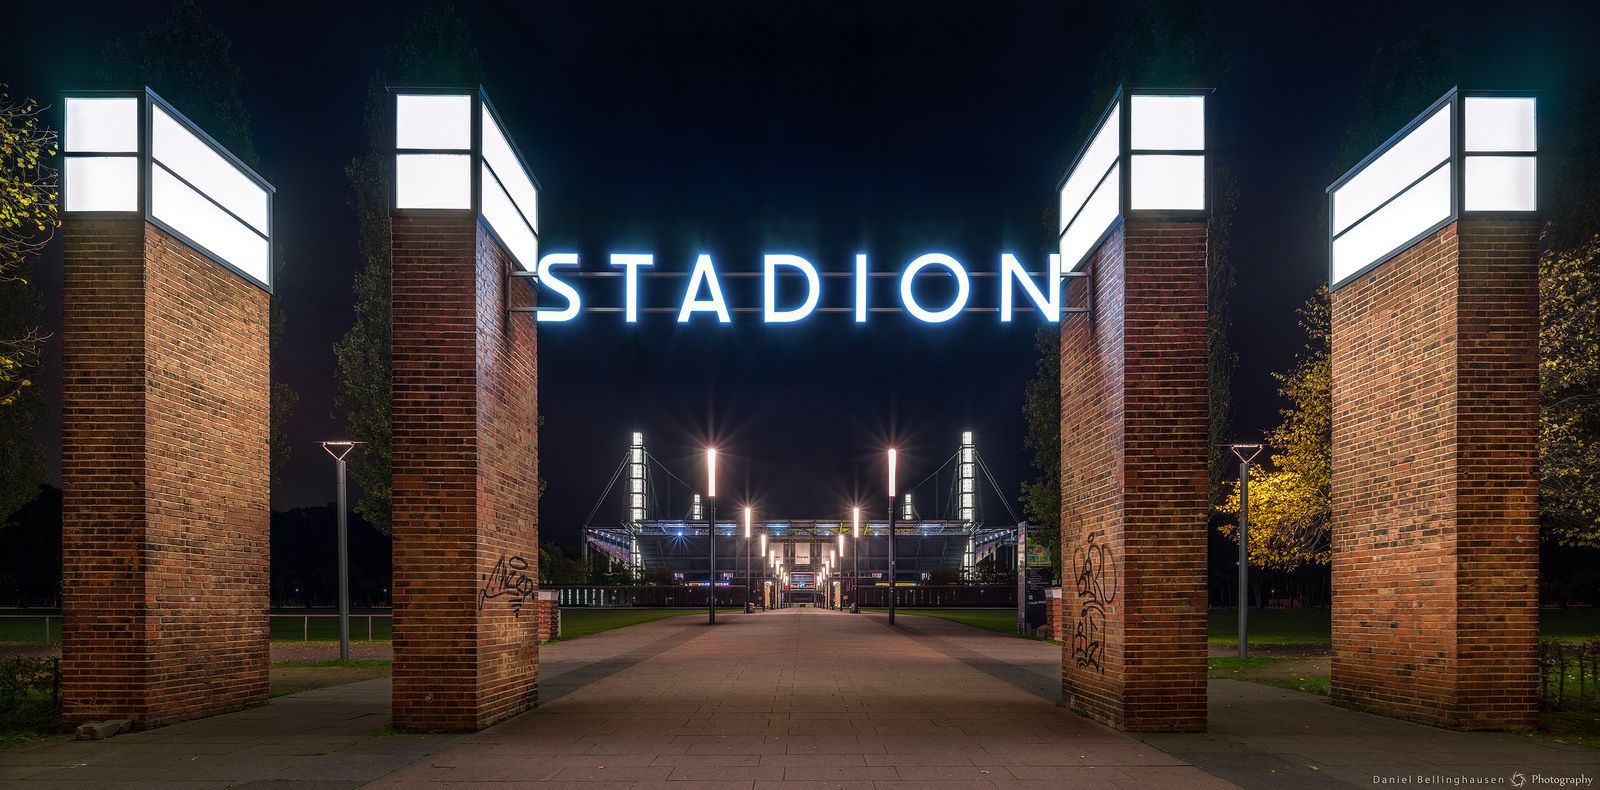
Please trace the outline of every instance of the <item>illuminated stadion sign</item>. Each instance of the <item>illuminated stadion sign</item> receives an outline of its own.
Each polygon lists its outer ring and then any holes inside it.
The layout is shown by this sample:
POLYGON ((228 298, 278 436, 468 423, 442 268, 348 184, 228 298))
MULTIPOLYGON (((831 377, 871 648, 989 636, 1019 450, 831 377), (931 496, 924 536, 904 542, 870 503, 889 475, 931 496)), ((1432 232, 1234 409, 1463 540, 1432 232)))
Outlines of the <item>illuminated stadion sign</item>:
POLYGON ((1452 90, 1328 188, 1330 288, 1337 289, 1465 215, 1526 216, 1537 209, 1537 100, 1529 96, 1452 90))
POLYGON ((862 252, 829 268, 794 252, 770 252, 738 271, 724 271, 710 252, 686 256, 687 274, 666 270, 649 250, 616 251, 586 270, 576 252, 539 253, 538 184, 482 90, 393 88, 394 133, 393 206, 395 213, 475 212, 507 250, 523 276, 537 280, 540 306, 511 310, 535 313, 539 322, 570 322, 586 312, 620 313, 625 323, 638 323, 641 313, 668 313, 679 323, 731 323, 733 313, 758 313, 765 324, 797 323, 819 313, 847 313, 860 324, 873 312, 905 312, 923 323, 942 324, 965 312, 991 312, 1010 323, 1018 310, 1035 310, 1046 322, 1058 322, 1062 314, 1086 311, 1063 305, 1063 278, 1075 276, 1097 244, 1128 215, 1203 216, 1207 208, 1205 94, 1198 92, 1120 91, 1059 187, 1061 224, 1058 251, 1030 258, 1005 251, 976 268, 945 251, 929 251, 885 267, 862 252), (592 305, 575 283, 581 279, 612 279, 618 304, 592 305), (729 280, 760 279, 759 295, 729 299, 729 280), (874 294, 872 282, 888 279, 894 295, 874 294), (665 294, 671 306, 642 303, 665 294), (829 280, 846 282, 847 288, 824 289, 829 280))

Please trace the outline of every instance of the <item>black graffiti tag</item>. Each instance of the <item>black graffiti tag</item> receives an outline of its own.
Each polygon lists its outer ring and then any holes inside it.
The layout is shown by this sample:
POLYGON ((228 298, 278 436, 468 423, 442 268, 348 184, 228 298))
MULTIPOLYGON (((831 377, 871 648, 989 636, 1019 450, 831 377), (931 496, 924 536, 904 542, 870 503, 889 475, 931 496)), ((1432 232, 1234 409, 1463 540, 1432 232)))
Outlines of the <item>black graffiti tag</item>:
POLYGON ((1096 543, 1096 535, 1091 533, 1085 545, 1074 550, 1074 565, 1079 570, 1074 581, 1080 606, 1073 641, 1073 654, 1077 665, 1104 674, 1103 660, 1105 649, 1104 639, 1105 621, 1108 607, 1114 603, 1118 593, 1112 555, 1109 546, 1096 543))
POLYGON ((535 579, 528 572, 528 563, 523 557, 501 555, 494 568, 487 574, 478 599, 478 610, 482 611, 490 599, 506 598, 511 606, 514 616, 520 617, 521 608, 525 602, 533 597, 535 592, 535 579))

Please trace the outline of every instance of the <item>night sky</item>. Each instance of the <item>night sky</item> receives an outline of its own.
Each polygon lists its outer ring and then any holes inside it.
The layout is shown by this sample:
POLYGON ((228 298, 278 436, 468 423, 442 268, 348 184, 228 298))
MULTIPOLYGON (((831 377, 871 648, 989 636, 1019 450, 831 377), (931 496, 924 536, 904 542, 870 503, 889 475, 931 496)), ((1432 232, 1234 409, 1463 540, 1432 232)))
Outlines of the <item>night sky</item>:
MULTIPOLYGON (((948 251, 976 271, 995 271, 1000 250, 1015 252, 1035 271, 1053 246, 1052 190, 1079 146, 1102 49, 1125 10, 1112 4, 980 3, 591 3, 459 4, 474 31, 489 94, 541 183, 542 251, 578 251, 587 270, 604 269, 610 251, 654 251, 659 269, 686 271, 699 251, 712 253, 721 271, 759 271, 761 252, 798 252, 825 270, 848 271, 854 252, 867 251, 875 269, 899 268, 921 251, 948 251)), ((636 428, 676 474, 698 480, 699 448, 712 441, 724 452, 724 502, 751 502, 768 517, 835 517, 858 499, 881 511, 881 449, 901 447, 905 481, 929 475, 969 428, 1008 498, 1031 473, 1022 444, 1021 392, 1035 365, 1033 313, 1007 326, 980 312, 931 328, 904 314, 874 314, 865 329, 834 313, 796 325, 762 326, 757 315, 681 327, 659 314, 628 328, 616 314, 540 326, 541 475, 550 482, 540 507, 544 537, 571 544, 636 428)), ((1238 178, 1232 336, 1242 361, 1234 386, 1238 438, 1258 438, 1281 406, 1269 373, 1286 367, 1301 344, 1294 310, 1326 275, 1322 205, 1374 51, 1433 25, 1454 43, 1463 87, 1541 90, 1541 186, 1557 174, 1576 92, 1600 74, 1593 5, 1392 2, 1219 4, 1214 21, 1234 64, 1211 103, 1211 147, 1238 178)), ((351 325, 357 229, 344 168, 366 145, 360 118, 367 84, 401 23, 392 3, 211 3, 206 16, 232 36, 263 167, 277 188, 277 232, 290 257, 277 287, 289 319, 273 366, 302 398, 289 428, 297 457, 272 499, 278 508, 329 502, 333 472, 315 441, 341 435, 333 410, 333 344, 351 325)), ((68 88, 128 87, 96 84, 102 48, 168 10, 168 2, 54 3, 4 34, 0 74, 15 93, 47 99, 68 88)), ((42 262, 38 279, 50 302, 47 329, 59 330, 59 250, 42 262)), ((59 458, 59 358, 53 355, 46 383, 55 406, 39 433, 59 458)), ((646 303, 676 305, 682 280, 648 280, 646 303)), ((616 305, 620 282, 585 283, 590 299, 616 305)), ((731 303, 756 306, 759 291, 725 282, 731 303)), ((621 504, 602 512, 597 523, 614 523, 621 504)), ((1005 520, 991 493, 989 520, 1005 520)))

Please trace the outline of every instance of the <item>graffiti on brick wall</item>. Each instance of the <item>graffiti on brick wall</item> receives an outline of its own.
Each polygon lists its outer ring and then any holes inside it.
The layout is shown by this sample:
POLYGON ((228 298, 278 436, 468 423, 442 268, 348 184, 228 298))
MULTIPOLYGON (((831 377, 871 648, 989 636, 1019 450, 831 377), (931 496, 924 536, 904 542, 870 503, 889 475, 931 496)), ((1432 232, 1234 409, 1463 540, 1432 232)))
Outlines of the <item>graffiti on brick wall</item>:
POLYGON ((535 580, 533 575, 528 572, 529 566, 527 560, 519 556, 510 556, 502 555, 494 567, 486 576, 478 600, 478 610, 482 611, 490 600, 506 600, 511 607, 514 616, 520 617, 523 604, 535 598, 535 580))
POLYGON ((1113 604, 1118 593, 1113 556, 1109 546, 1097 542, 1097 535, 1091 532, 1086 543, 1073 551, 1073 563, 1077 570, 1075 585, 1079 606, 1079 612, 1072 641, 1074 658, 1077 666, 1104 674, 1103 660, 1105 651, 1104 632, 1108 607, 1113 604))

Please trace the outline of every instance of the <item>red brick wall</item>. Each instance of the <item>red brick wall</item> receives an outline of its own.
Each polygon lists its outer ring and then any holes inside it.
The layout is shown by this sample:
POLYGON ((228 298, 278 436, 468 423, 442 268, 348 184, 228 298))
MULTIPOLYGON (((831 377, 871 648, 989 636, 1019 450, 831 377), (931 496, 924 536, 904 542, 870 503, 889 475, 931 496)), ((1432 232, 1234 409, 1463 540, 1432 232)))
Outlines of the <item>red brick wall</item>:
POLYGON ((555 591, 543 591, 539 593, 538 618, 538 638, 540 642, 548 641, 561 635, 560 611, 558 596, 555 591))
POLYGON ((1537 555, 1537 287, 1538 225, 1532 222, 1467 219, 1447 227, 1333 294, 1334 465, 1333 470, 1333 698, 1340 704, 1454 728, 1526 728, 1536 723, 1537 555))
POLYGON ((1205 223, 1127 222, 1104 242, 1086 267, 1090 277, 1069 281, 1069 304, 1090 306, 1091 313, 1064 316, 1061 329, 1063 620, 1063 700, 1101 722, 1132 731, 1201 731, 1206 727, 1206 606, 1207 404, 1205 223))
POLYGON ((397 217, 393 219, 393 370, 394 666, 393 713, 396 725, 409 730, 472 731, 531 707, 537 698, 537 517, 536 354, 534 322, 530 315, 506 316, 506 302, 532 305, 532 287, 520 279, 507 290, 511 259, 473 217, 397 217))
POLYGON ((269 470, 268 447, 268 294, 140 219, 73 219, 64 225, 63 419, 64 545, 63 705, 68 722, 129 717, 148 727, 264 703, 268 695, 269 470))

